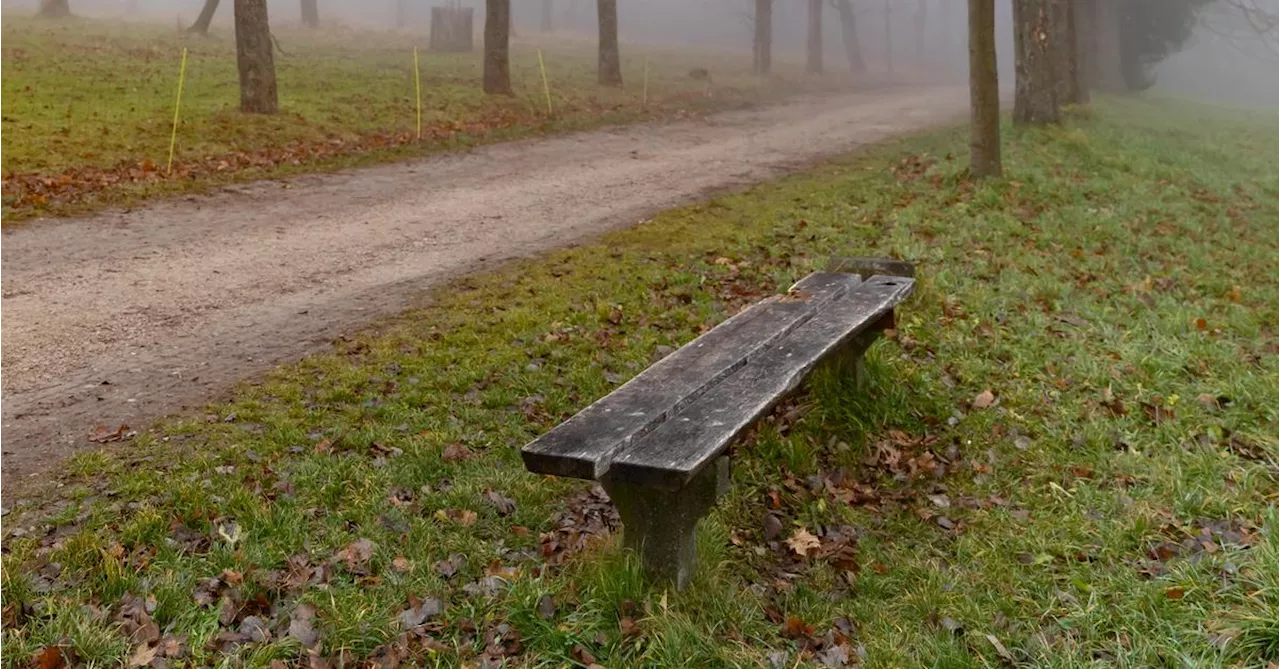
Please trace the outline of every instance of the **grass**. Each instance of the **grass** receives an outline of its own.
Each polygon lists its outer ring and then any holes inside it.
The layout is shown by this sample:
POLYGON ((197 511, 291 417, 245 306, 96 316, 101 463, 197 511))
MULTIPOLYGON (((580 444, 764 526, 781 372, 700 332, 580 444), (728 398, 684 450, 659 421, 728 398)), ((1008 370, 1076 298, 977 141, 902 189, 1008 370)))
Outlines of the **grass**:
POLYGON ((37 215, 75 213, 163 194, 199 190, 227 181, 269 177, 418 155, 431 150, 607 124, 676 117, 764 101, 800 91, 836 90, 840 77, 807 77, 784 63, 770 82, 750 75, 746 58, 704 53, 652 50, 626 44, 623 50, 624 89, 596 85, 594 47, 580 43, 514 43, 511 67, 515 98, 485 96, 480 89, 481 54, 441 54, 428 51, 424 34, 328 28, 317 32, 286 26, 276 29, 285 53, 276 55, 281 113, 270 116, 240 114, 233 39, 225 26, 208 38, 186 36, 172 26, 80 19, 60 21, 7 17, 3 25, 5 221, 15 221, 37 215), (166 169, 182 49, 189 51, 173 173, 166 169), (424 136, 417 138, 412 48, 420 48, 424 136), (543 48, 554 113, 548 117, 537 59, 537 46, 543 48), (687 76, 694 66, 710 69, 716 86, 710 87, 687 76), (649 91, 644 90, 645 57, 649 60, 649 91))
POLYGON ((81 455, 69 465, 58 502, 7 516, 3 568, 5 666, 16 666, 44 651, 109 666, 158 644, 192 663, 263 664, 304 655, 314 629, 321 657, 383 658, 450 667, 509 656, 519 666, 793 666, 849 660, 876 667, 1264 666, 1277 661, 1276 130, 1272 121, 1161 102, 1107 100, 1064 127, 1006 133, 1005 178, 974 185, 964 177, 964 130, 945 130, 882 145, 810 173, 664 214, 595 244, 545 255, 444 289, 431 307, 334 345, 334 351, 282 369, 187 422, 172 421, 122 447, 81 455), (646 586, 612 532, 607 506, 580 482, 528 475, 517 448, 738 308, 820 267, 829 254, 893 255, 916 260, 921 278, 892 338, 871 349, 869 393, 827 372, 735 449, 732 489, 701 527, 701 565, 693 587, 680 594, 646 586), (819 539, 816 553, 801 558, 785 542, 803 530, 819 539))

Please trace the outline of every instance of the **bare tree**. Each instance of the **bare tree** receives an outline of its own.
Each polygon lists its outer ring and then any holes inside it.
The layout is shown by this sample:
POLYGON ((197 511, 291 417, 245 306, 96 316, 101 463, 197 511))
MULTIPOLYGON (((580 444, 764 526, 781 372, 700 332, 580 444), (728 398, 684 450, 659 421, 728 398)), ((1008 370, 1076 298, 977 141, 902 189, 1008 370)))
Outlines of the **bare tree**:
POLYGON ((275 114, 278 109, 278 98, 271 37, 268 19, 266 0, 234 0, 234 16, 237 58, 239 74, 241 110, 250 113, 275 114))
POLYGON ((971 105, 971 149, 970 174, 975 177, 999 176, 1002 170, 999 131, 999 113, 998 76, 996 54, 994 0, 968 0, 969 66, 971 105))
POLYGON ((203 4, 202 9, 196 20, 187 30, 187 32, 203 35, 207 35, 212 20, 219 4, 219 0, 206 0, 203 4))
POLYGON ((1054 45, 1054 72, 1057 98, 1061 104, 1076 104, 1087 101, 1087 91, 1081 87, 1076 18, 1076 0, 1049 0, 1052 4, 1052 25, 1054 45))
POLYGON ((831 0, 837 10, 840 20, 842 40, 846 57, 851 73, 855 75, 863 74, 866 69, 862 56, 858 39, 856 13, 849 0, 831 0))
POLYGON ((512 95, 509 68, 510 0, 486 0, 486 14, 484 30, 484 46, 483 91, 488 94, 512 95))
POLYGON ((69 0, 41 0, 37 16, 44 18, 60 18, 67 17, 71 15, 69 4, 69 0))
POLYGON ((598 83, 607 86, 622 86, 618 37, 617 0, 597 0, 598 28, 598 83))
POLYGON ((1016 123, 1025 124, 1055 123, 1060 119, 1054 68, 1055 37, 1051 20, 1053 0, 1013 0, 1013 19, 1015 35, 1015 100, 1013 116, 1016 123))
POLYGON ((916 8, 912 15, 912 22, 914 31, 915 43, 915 59, 917 63, 923 63, 925 59, 926 28, 928 23, 928 6, 929 0, 917 0, 916 8))
POLYGON ((824 0, 808 0, 808 23, 806 72, 813 74, 820 74, 823 70, 822 21, 822 16, 824 0))
POLYGON ((554 31, 553 20, 553 0, 541 0, 541 31, 544 33, 551 33, 554 31))
POLYGON ((768 74, 771 70, 772 32, 772 0, 755 0, 753 55, 753 72, 760 74, 768 74))
POLYGON ((301 20, 304 26, 311 28, 318 28, 320 19, 319 18, 318 0, 301 0, 301 20))

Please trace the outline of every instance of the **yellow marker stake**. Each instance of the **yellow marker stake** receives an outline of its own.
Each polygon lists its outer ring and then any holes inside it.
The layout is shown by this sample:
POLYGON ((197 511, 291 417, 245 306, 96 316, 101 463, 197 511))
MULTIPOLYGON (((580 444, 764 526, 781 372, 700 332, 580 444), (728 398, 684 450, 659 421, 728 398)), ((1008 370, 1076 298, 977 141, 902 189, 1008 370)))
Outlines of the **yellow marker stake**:
POLYGON ((548 82, 543 59, 542 52, 539 48, 537 52, 539 65, 544 86, 544 91, 546 99, 548 115, 553 115, 552 102, 548 82))
POLYGON ((169 150, 166 173, 167 174, 171 173, 172 165, 176 143, 176 131, 179 120, 181 98, 185 77, 185 66, 187 58, 187 48, 183 48, 180 70, 180 76, 175 105, 175 110, 171 134, 171 142, 169 150))
POLYGON ((642 97, 642 106, 647 108, 647 95, 649 71, 649 61, 647 55, 644 59, 642 97))
POLYGON ((416 102, 417 106, 416 119, 416 126, 417 138, 420 142, 422 134, 422 107, 418 52, 416 45, 413 50, 415 83, 416 102))

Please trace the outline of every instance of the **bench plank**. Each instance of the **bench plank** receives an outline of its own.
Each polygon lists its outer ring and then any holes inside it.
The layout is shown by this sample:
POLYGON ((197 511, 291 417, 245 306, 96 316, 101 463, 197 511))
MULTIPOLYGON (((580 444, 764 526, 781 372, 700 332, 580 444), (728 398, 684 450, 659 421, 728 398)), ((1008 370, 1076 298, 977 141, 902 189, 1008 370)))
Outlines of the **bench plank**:
POLYGON ((679 490, 728 447, 735 438, 797 387, 819 361, 850 343, 861 333, 871 328, 909 295, 914 285, 913 279, 877 276, 861 284, 783 338, 776 341, 746 364, 682 409, 680 413, 643 436, 613 458, 608 474, 610 478, 629 484, 679 490))
POLYGON ((587 479, 602 478, 615 454, 658 425, 710 387, 744 365, 753 356, 825 310, 862 281, 857 275, 819 272, 800 280, 787 296, 773 296, 737 314, 660 361, 554 429, 524 447, 522 455, 526 468, 531 472, 587 479))

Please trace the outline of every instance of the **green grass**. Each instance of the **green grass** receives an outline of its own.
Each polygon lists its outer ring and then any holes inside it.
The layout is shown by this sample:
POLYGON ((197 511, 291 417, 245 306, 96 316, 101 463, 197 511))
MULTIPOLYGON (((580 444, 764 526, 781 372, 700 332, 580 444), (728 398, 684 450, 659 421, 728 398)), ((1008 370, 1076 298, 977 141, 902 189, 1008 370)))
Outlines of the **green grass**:
POLYGON ((517 666, 556 666, 593 659, 606 666, 798 666, 844 654, 873 667, 1263 666, 1277 660, 1276 130, 1273 121, 1162 102, 1101 101, 1090 117, 1062 127, 1006 134, 1006 177, 977 185, 965 180, 963 130, 947 130, 885 144, 810 173, 664 214, 596 244, 549 254, 439 290, 435 304, 276 373, 187 422, 168 422, 131 444, 75 459, 54 502, 8 515, 3 570, 5 664, 13 667, 56 643, 83 662, 111 665, 135 653, 133 598, 154 604, 149 616, 190 662, 262 664, 303 653, 285 631, 299 602, 313 605, 322 656, 381 657, 399 649, 422 665, 475 664, 484 652, 513 654, 517 666), (915 259, 921 278, 893 337, 872 347, 870 392, 856 394, 847 381, 827 372, 735 450, 732 489, 701 528, 701 565, 694 586, 680 594, 646 586, 613 534, 587 532, 579 550, 565 558, 544 538, 579 547, 556 518, 601 513, 579 483, 525 474, 517 448, 647 366, 662 346, 677 346, 759 296, 782 290, 833 254, 890 255, 915 259), (443 614, 405 636, 396 622, 412 598, 441 598, 443 614), (221 647, 248 614, 272 629, 267 641, 221 647), (801 529, 821 538, 821 557, 799 558, 781 542, 801 529), (238 586, 197 602, 220 573, 238 586), (763 537, 765 514, 777 514, 782 532, 771 542, 763 537), (504 517, 489 490, 515 501, 504 517), (361 538, 376 544, 367 557, 349 546, 361 538), (452 578, 435 566, 456 556, 452 578), (995 397, 990 407, 972 404, 986 390, 995 397), (233 602, 222 622, 218 595, 233 602))
POLYGON ((534 42, 514 42, 511 66, 515 98, 485 96, 480 88, 481 54, 441 54, 428 51, 424 34, 327 28, 316 32, 287 26, 276 31, 286 54, 275 54, 281 113, 270 116, 240 114, 234 46, 229 27, 216 28, 210 38, 187 36, 172 26, 80 19, 57 21, 7 16, 3 28, 3 93, 4 219, 11 222, 35 215, 72 213, 162 194, 203 189, 225 181, 267 177, 418 155, 430 150, 607 124, 676 117, 773 99, 801 91, 835 90, 843 84, 839 76, 805 77, 797 67, 781 64, 778 76, 766 82, 750 75, 746 58, 623 45, 624 89, 597 86, 594 47, 580 43, 542 44, 554 113, 548 117, 534 42), (165 173, 182 48, 186 47, 188 58, 173 174, 165 173), (412 48, 420 50, 424 138, 417 140, 412 48), (711 70, 715 84, 708 96, 706 84, 687 77, 694 66, 711 70), (646 56, 650 62, 647 97, 643 83, 646 56))

